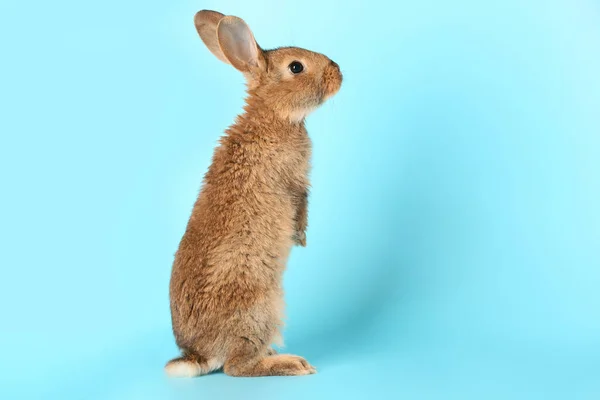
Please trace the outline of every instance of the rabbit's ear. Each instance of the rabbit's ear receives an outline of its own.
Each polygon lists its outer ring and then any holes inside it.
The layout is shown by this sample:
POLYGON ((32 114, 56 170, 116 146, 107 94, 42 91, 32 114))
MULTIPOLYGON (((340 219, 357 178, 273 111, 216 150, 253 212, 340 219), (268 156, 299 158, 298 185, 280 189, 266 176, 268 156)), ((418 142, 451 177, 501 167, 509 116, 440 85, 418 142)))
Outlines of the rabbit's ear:
POLYGON ((217 35, 217 28, 219 23, 225 16, 218 12, 207 10, 203 10, 198 12, 197 12, 194 18, 194 22, 199 35, 204 43, 215 56, 222 61, 229 64, 229 62, 221 50, 217 35))
POLYGON ((262 51, 256 42, 250 29, 242 19, 234 16, 226 16, 220 20, 217 29, 217 35, 220 48, 226 59, 237 69, 245 73, 249 73, 265 67, 264 57, 262 51))

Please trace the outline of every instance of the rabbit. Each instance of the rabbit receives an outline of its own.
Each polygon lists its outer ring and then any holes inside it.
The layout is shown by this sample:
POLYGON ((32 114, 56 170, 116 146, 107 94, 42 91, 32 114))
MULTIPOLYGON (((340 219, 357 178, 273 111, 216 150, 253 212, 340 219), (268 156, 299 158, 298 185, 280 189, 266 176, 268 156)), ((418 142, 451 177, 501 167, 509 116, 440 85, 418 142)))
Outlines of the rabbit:
POLYGON ((266 51, 260 48, 247 24, 240 18, 208 10, 198 11, 193 20, 202 41, 217 58, 242 72, 247 81, 247 95, 244 111, 226 131, 215 151, 173 263, 169 292, 173 333, 182 354, 165 365, 167 375, 179 377, 200 376, 221 368, 226 375, 242 377, 309 375, 317 370, 299 355, 277 354, 271 345, 280 344, 283 313, 282 276, 289 253, 294 245, 306 246, 308 179, 311 145, 305 126, 305 119, 308 114, 338 92, 343 81, 339 66, 325 55, 294 47, 283 47, 266 51))

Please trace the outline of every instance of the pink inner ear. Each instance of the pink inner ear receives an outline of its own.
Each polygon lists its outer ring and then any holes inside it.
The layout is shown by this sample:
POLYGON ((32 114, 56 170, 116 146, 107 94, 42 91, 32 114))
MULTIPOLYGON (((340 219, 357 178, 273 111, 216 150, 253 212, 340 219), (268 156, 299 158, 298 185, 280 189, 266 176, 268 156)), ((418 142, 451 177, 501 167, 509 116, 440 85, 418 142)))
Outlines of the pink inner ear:
POLYGON ((218 30, 218 38, 221 49, 225 55, 235 67, 241 70, 246 70, 248 65, 254 66, 258 65, 258 48, 251 31, 242 19, 235 17, 226 17, 219 23, 218 30))
MULTIPOLYGON (((253 38, 251 32, 249 36, 244 34, 236 36, 234 44, 236 51, 236 53, 243 57, 243 61, 245 61, 254 65, 256 64, 257 53, 256 44, 253 38)), ((237 35, 240 32, 236 32, 237 35)))

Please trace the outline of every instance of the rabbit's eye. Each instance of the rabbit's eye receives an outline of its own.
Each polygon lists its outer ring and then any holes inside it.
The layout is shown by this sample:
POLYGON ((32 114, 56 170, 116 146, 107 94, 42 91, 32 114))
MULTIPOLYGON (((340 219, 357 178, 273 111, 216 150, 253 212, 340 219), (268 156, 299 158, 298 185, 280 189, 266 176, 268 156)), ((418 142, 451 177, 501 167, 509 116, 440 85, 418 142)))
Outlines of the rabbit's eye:
POLYGON ((293 62, 289 64, 289 68, 292 73, 294 74, 298 74, 302 72, 304 68, 302 64, 303 63, 301 63, 297 61, 293 61, 293 62))

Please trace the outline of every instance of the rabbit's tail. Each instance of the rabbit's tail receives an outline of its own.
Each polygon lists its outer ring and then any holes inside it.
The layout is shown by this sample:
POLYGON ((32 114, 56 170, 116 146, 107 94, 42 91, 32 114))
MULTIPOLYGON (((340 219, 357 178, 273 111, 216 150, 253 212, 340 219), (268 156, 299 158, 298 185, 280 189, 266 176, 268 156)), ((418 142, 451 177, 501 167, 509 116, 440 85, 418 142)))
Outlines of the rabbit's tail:
POLYGON ((165 367, 165 372, 172 377, 194 377, 206 374, 222 367, 224 363, 219 363, 214 360, 206 360, 202 357, 192 354, 186 354, 180 357, 175 358, 168 362, 165 367))

